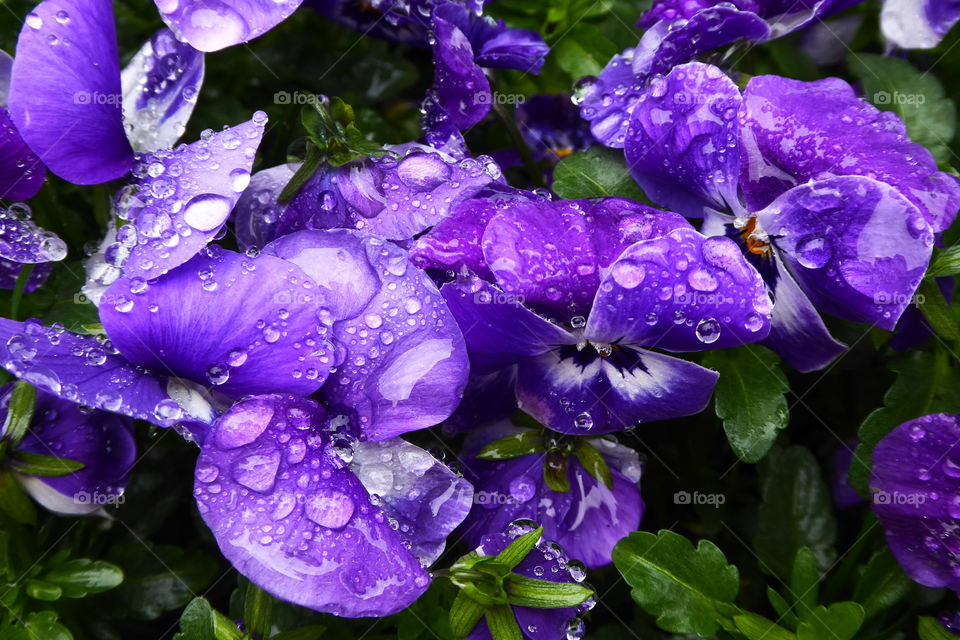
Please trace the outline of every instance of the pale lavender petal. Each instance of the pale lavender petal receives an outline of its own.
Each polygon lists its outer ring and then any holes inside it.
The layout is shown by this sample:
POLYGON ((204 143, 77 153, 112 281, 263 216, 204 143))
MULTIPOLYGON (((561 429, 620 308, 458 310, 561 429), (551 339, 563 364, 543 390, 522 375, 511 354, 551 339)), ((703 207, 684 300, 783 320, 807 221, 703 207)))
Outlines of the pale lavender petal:
POLYGON ((897 46, 906 49, 930 49, 936 47, 947 33, 960 19, 960 3, 956 0, 884 0, 881 18, 881 27, 885 38, 897 46))
POLYGON ((321 322, 322 290, 294 264, 266 254, 254 258, 212 247, 188 263, 151 283, 136 278, 119 280, 103 295, 99 315, 108 336, 124 357, 139 366, 215 388, 228 396, 281 391, 309 394, 321 386, 333 364, 332 348, 326 337, 328 329, 321 322))
POLYGON ((268 31, 287 18, 299 7, 303 0, 155 0, 160 16, 180 40, 188 43, 200 51, 211 52, 249 41, 268 31))
POLYGON ((168 29, 162 29, 146 42, 123 70, 121 76, 123 99, 123 115, 128 137, 135 151, 144 152, 173 147, 184 131, 195 105, 204 78, 204 56, 188 44, 180 43, 168 29))
POLYGON ((370 495, 337 452, 339 448, 323 430, 326 421, 324 409, 310 400, 284 395, 255 396, 237 404, 218 421, 202 448, 196 469, 194 494, 202 517, 213 533, 223 554, 242 575, 278 598, 327 613, 348 617, 385 616, 405 608, 425 591, 431 579, 416 557, 405 547, 403 535, 393 529, 382 509, 372 503, 370 495))
POLYGON ((29 14, 21 31, 13 64, 9 101, 10 115, 27 144, 55 174, 75 184, 97 184, 120 177, 129 170, 133 162, 133 153, 123 127, 119 62, 113 13, 110 0, 44 0, 29 14))

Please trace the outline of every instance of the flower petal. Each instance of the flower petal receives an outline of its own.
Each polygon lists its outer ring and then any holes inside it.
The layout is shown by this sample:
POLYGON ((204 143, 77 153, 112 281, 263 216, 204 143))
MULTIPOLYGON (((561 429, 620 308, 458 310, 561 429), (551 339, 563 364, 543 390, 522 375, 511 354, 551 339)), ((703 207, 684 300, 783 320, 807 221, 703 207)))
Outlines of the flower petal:
POLYGON ((315 402, 287 395, 254 396, 237 404, 219 420, 204 444, 197 462, 194 492, 201 515, 213 533, 225 557, 248 579, 278 598, 327 613, 348 617, 386 616, 405 608, 425 591, 431 579, 415 556, 405 548, 403 537, 391 527, 383 511, 372 503, 368 492, 336 452, 322 429, 326 414, 315 402))
POLYGON ((54 174, 76 184, 98 184, 123 176, 133 164, 133 153, 123 127, 119 62, 113 12, 110 0, 43 0, 28 16, 20 33, 13 65, 9 99, 10 114, 24 140, 54 174))
POLYGON ((275 238, 279 220, 288 205, 277 202, 277 198, 298 169, 300 165, 287 163, 259 171, 253 175, 249 184, 240 197, 234 210, 234 226, 239 247, 244 250, 250 247, 262 247, 275 238))
POLYGON ((149 284, 141 279, 120 279, 105 293, 100 306, 101 322, 114 345, 131 362, 161 373, 216 387, 221 392, 233 397, 280 390, 308 395, 322 385, 332 364, 331 346, 325 338, 326 327, 320 324, 322 292, 296 265, 265 254, 254 258, 212 247, 186 264, 149 284))
POLYGON ((597 77, 588 77, 579 81, 574 90, 573 98, 574 104, 579 105, 581 117, 590 123, 591 132, 599 142, 609 147, 622 148, 625 142, 627 130, 632 113, 646 85, 646 77, 634 74, 632 66, 635 53, 634 49, 628 49, 620 54, 614 55, 597 77))
POLYGON ((24 200, 31 198, 41 189, 46 176, 46 168, 23 140, 5 108, 0 105, 0 199, 9 201, 24 200))
POLYGON ((403 250, 374 236, 351 230, 303 231, 280 238, 264 250, 300 266, 325 291, 331 292, 335 336, 341 349, 336 369, 321 392, 331 406, 358 414, 360 426, 368 440, 382 440, 441 422, 455 410, 466 384, 468 369, 465 344, 454 317, 448 312, 433 282, 421 271, 412 265, 403 250))
POLYGON ((960 20, 960 4, 954 0, 885 0, 881 16, 881 28, 885 38, 900 48, 909 49, 930 49, 936 47, 949 30, 960 20))
POLYGON ((960 180, 938 170, 937 163, 926 149, 910 141, 903 123, 894 113, 882 112, 857 97, 847 82, 834 78, 811 82, 803 82, 775 76, 758 76, 751 79, 744 93, 742 144, 754 153, 744 153, 741 182, 750 211, 762 209, 794 184, 839 175, 862 175, 890 184, 921 210, 935 232, 943 231, 953 221, 960 206, 960 180))
POLYGON ((37 226, 28 216, 30 211, 22 205, 16 207, 12 206, 8 209, 0 208, 0 258, 18 263, 38 264, 63 260, 67 254, 67 246, 58 236, 37 226))
POLYGON ((172 148, 183 133, 195 105, 204 78, 204 55, 188 45, 178 42, 172 32, 162 28, 146 42, 123 70, 121 76, 123 99, 123 116, 130 141, 135 151, 144 152, 160 149, 172 148))
POLYGON ((638 242, 625 251, 607 272, 598 292, 584 335, 594 343, 617 344, 635 344, 680 352, 739 346, 760 340, 768 334, 772 306, 760 275, 746 260, 733 240, 717 236, 707 238, 690 229, 676 229, 665 237, 638 242))
POLYGON ((892 331, 904 309, 909 305, 929 262, 933 241, 933 233, 920 211, 890 185, 860 176, 844 176, 804 184, 790 190, 757 215, 760 224, 769 235, 790 271, 818 309, 849 320, 871 323, 892 331))
POLYGON ((557 350, 521 362, 518 367, 517 397, 520 408, 548 427, 562 433, 581 435, 596 435, 623 430, 638 423, 669 419, 698 413, 708 404, 718 373, 684 360, 629 346, 618 346, 610 357, 605 357, 572 348, 557 350))
POLYGON ((299 7, 303 0, 155 0, 162 19, 181 41, 188 43, 200 51, 211 52, 249 41, 268 31, 287 18, 299 7))
POLYGON ((645 98, 636 106, 631 117, 624 148, 627 162, 633 176, 651 199, 658 204, 691 217, 703 216, 707 208, 726 210, 739 207, 737 188, 739 165, 738 135, 739 125, 737 116, 741 101, 739 90, 733 82, 716 67, 700 63, 689 63, 677 67, 664 78, 654 77, 645 98))
POLYGON ((433 57, 435 72, 435 89, 439 103, 457 126, 461 130, 469 128, 481 121, 490 110, 491 100, 490 85, 483 71, 474 60, 475 52, 466 34, 454 23, 435 13, 432 23, 434 36, 433 57))

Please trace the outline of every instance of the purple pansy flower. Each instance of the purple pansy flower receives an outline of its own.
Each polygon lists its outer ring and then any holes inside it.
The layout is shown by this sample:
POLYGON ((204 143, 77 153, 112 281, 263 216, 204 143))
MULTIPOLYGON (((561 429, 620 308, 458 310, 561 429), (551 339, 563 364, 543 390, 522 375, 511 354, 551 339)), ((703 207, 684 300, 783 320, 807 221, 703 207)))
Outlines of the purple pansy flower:
MULTIPOLYGON (((136 451, 131 422, 127 418, 103 412, 83 410, 77 405, 40 391, 37 395, 33 418, 24 439, 16 446, 18 450, 40 455, 67 458, 85 464, 81 470, 63 476, 45 477, 17 474, 20 483, 35 500, 49 510, 63 515, 78 515, 91 513, 100 509, 103 505, 116 502, 126 486, 128 473, 134 462, 136 451)), ((5 417, 13 385, 8 384, 0 388, 0 413, 5 417)))
POLYGON ((960 182, 939 170, 930 153, 907 138, 903 124, 894 114, 881 112, 856 97, 851 87, 837 78, 808 83, 772 76, 755 76, 742 95, 733 82, 716 67, 691 62, 652 82, 650 92, 639 102, 631 117, 624 154, 633 175, 654 202, 691 217, 706 216, 704 231, 737 239, 744 253, 762 274, 776 304, 771 333, 765 343, 801 372, 823 368, 846 348, 831 337, 817 311, 892 330, 919 284, 931 255, 934 234, 950 225, 960 205, 960 182))
POLYGON ((410 606, 429 586, 430 576, 425 568, 439 556, 446 538, 466 515, 473 497, 471 485, 445 467, 425 451, 400 439, 372 442, 351 440, 335 426, 339 420, 313 401, 283 394, 247 397, 219 419, 203 445, 196 469, 195 494, 201 515, 214 534, 223 553, 243 575, 277 597, 324 612, 347 617, 384 616, 410 606))
POLYGON ((516 397, 521 407, 541 423, 563 433, 599 434, 621 430, 632 424, 697 413, 707 404, 718 374, 690 362, 652 351, 685 352, 737 346, 766 337, 771 306, 760 277, 729 238, 700 236, 681 216, 615 197, 590 201, 555 201, 533 197, 469 199, 415 243, 412 254, 417 264, 467 273, 441 290, 467 341, 473 374, 485 375, 516 366, 516 397))
POLYGON ((595 448, 609 466, 614 484, 609 488, 586 470, 574 455, 565 459, 570 491, 562 492, 551 489, 544 480, 544 466, 561 454, 537 453, 506 460, 492 461, 478 459, 476 455, 482 447, 498 439, 529 432, 505 421, 475 431, 468 436, 465 452, 466 471, 475 489, 475 505, 464 524, 464 536, 468 544, 478 544, 487 533, 502 531, 512 521, 522 518, 532 520, 544 527, 544 536, 559 543, 568 553, 593 569, 610 563, 612 549, 619 540, 638 529, 644 507, 638 484, 642 473, 642 465, 635 450, 618 444, 613 438, 591 439, 587 445, 595 448))
POLYGON ((5 52, 0 49, 0 200, 16 201, 32 198, 43 185, 47 169, 23 140, 7 110, 11 71, 14 60, 5 52))
POLYGON ((947 33, 960 19, 960 0, 884 0, 881 18, 881 29, 886 39, 898 47, 906 49, 930 49, 936 47, 947 33))
POLYGON ((857 4, 863 0, 723 0, 657 0, 639 23, 646 31, 637 46, 613 57, 598 77, 583 78, 576 91, 575 99, 581 110, 582 117, 590 122, 594 135, 605 145, 617 148, 624 146, 630 116, 641 97, 646 93, 648 80, 658 74, 666 74, 674 67, 692 60, 701 54, 742 39, 760 41, 779 37, 857 4))
POLYGON ((200 51, 211 52, 251 40, 270 30, 291 15, 304 0, 154 0, 162 19, 179 39, 200 51))
MULTIPOLYGON (((546 609, 518 606, 510 606, 523 636, 529 640, 558 640, 562 638, 579 638, 583 636, 584 624, 579 615, 592 609, 596 601, 592 597, 578 606, 546 609)), ((522 561, 513 569, 514 573, 530 578, 561 583, 583 582, 587 574, 582 563, 569 557, 560 545, 544 536, 522 561)), ((536 526, 531 520, 521 519, 507 527, 507 533, 498 532, 483 535, 475 552, 482 556, 493 556, 506 549, 515 538, 533 531, 536 526)), ((469 636, 468 640, 491 640, 492 636, 486 622, 481 620, 469 636)))
POLYGON ((947 587, 960 592, 960 537, 956 534, 960 521, 960 416, 934 413, 900 425, 879 442, 873 452, 873 464, 870 484, 873 495, 872 508, 885 530, 888 545, 907 575, 920 584, 930 587, 947 587))

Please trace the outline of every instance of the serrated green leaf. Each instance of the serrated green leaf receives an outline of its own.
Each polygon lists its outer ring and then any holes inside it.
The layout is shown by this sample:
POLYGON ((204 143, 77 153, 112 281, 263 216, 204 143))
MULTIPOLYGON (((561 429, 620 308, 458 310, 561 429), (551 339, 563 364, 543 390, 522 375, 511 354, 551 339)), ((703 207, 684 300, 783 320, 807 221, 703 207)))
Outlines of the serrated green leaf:
POLYGON ((465 592, 460 591, 455 598, 449 616, 451 630, 456 637, 460 638, 464 638, 474 631, 474 629, 483 616, 486 607, 471 598, 465 592))
POLYGON ((869 496, 868 480, 873 449, 880 440, 896 427, 908 421, 927 414, 941 412, 960 413, 960 373, 952 367, 946 354, 941 352, 914 352, 892 362, 888 367, 898 375, 884 396, 884 406, 872 412, 861 425, 858 432, 860 443, 851 462, 848 478, 850 485, 864 497, 869 496))
POLYGON ((523 640, 523 636, 512 610, 510 606, 501 605, 487 609, 484 616, 493 640, 523 640))
POLYGON ((13 468, 18 472, 27 475, 46 477, 60 477, 69 475, 84 468, 86 464, 75 460, 33 453, 28 451, 18 450, 11 456, 13 468))
POLYGON ((905 597, 913 587, 913 581, 904 573, 899 564, 887 549, 879 552, 872 557, 857 582, 854 592, 853 599, 862 605, 865 613, 865 618, 869 619, 877 614, 888 610, 905 597))
POLYGON ((809 612, 802 615, 797 631, 797 640, 823 640, 828 637, 837 640, 852 640, 862 625, 864 618, 864 610, 859 604, 852 602, 842 602, 833 604, 828 607, 819 606, 809 612))
POLYGON ((545 447, 542 434, 537 431, 522 431, 491 442, 481 449, 476 458, 484 460, 497 460, 510 459, 544 451, 545 447))
POLYGON ((119 586, 123 581, 124 576, 122 570, 115 565, 108 562, 81 558, 60 563, 47 570, 43 575, 43 579, 62 587, 64 596, 70 598, 82 598, 88 595, 104 592, 119 586))
POLYGON ((792 567, 790 579, 790 586, 796 609, 801 616, 806 612, 811 610, 817 606, 819 597, 819 584, 821 573, 817 565, 817 558, 809 548, 804 546, 797 550, 792 567))
POLYGON ((603 483, 608 488, 613 488, 613 477, 609 465, 597 449, 585 438, 580 438, 577 441, 573 451, 580 463, 589 474, 596 480, 603 483))
POLYGON ((791 632, 772 621, 759 615, 747 612, 734 616, 734 621, 737 629, 749 640, 795 640, 796 636, 791 632))
POLYGON ((10 469, 0 469, 0 509, 17 522, 31 525, 36 524, 37 513, 35 507, 22 488, 10 469))
POLYGON ((728 564, 722 551, 709 541, 701 540, 696 548, 683 536, 663 529, 656 535, 646 532, 634 532, 614 546, 613 562, 632 589, 632 597, 645 611, 656 617, 658 625, 666 631, 683 634, 695 633, 702 636, 713 635, 721 626, 721 621, 732 607, 739 589, 738 568, 728 564))
POLYGON ((36 388, 24 381, 17 381, 10 395, 7 406, 7 414, 1 432, 5 441, 6 440, 16 447, 27 433, 33 416, 36 397, 36 388))
POLYGON ((495 556, 494 561, 496 564, 504 566, 510 569, 514 568, 523 560, 542 538, 543 528, 541 525, 534 530, 518 537, 511 542, 505 549, 495 556))
POLYGON ((575 154, 561 160, 554 169, 554 178, 551 188, 560 198, 575 199, 614 196, 641 201, 645 200, 644 194, 628 171, 622 151, 603 147, 592 147, 583 152, 575 154))
POLYGON ((789 383, 780 368, 780 360, 773 352, 757 345, 748 345, 736 349, 716 350, 708 353, 702 362, 704 366, 717 370, 721 374, 714 393, 714 405, 717 416, 723 420, 725 433, 734 452, 741 460, 754 464, 766 455, 776 439, 779 432, 789 422, 789 412, 785 395, 789 390, 789 383))
POLYGON ((858 53, 848 58, 848 65, 851 71, 861 82, 866 99, 882 110, 894 112, 903 120, 911 140, 924 146, 939 160, 946 160, 950 158, 949 144, 954 138, 956 126, 956 109, 953 101, 946 97, 943 86, 933 74, 916 69, 908 60, 897 57, 863 53, 858 53))
POLYGON ((956 640, 956 636, 947 631, 937 620, 931 617, 921 616, 918 620, 918 624, 917 628, 918 634, 920 640, 956 640))
POLYGON ((759 530, 753 547, 761 561, 761 569, 787 581, 791 575, 793 559, 801 547, 808 547, 815 557, 820 570, 827 570, 837 553, 833 546, 836 535, 836 528, 829 491, 821 475, 820 469, 813 455, 803 447, 794 446, 767 456, 761 468, 761 486, 762 502, 759 508, 759 530))
POLYGON ((592 589, 577 583, 561 583, 527 577, 516 574, 510 574, 505 581, 505 585, 508 596, 508 600, 512 605, 546 609, 555 608, 574 607, 584 602, 594 593, 592 589))

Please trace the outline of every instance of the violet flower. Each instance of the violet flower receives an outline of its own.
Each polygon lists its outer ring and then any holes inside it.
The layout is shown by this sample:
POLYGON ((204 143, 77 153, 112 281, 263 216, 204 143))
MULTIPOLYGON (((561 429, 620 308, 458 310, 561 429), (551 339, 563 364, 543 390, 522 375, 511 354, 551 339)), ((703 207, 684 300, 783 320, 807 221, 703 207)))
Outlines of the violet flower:
POLYGON ((653 351, 687 352, 738 346, 767 336, 771 306, 758 273, 751 267, 730 238, 700 236, 681 216, 615 197, 590 201, 554 201, 520 193, 514 196, 469 199, 417 241, 411 253, 416 264, 466 273, 440 290, 468 341, 472 373, 483 376, 516 366, 516 397, 520 407, 542 424, 563 433, 598 434, 621 430, 635 423, 689 415, 705 408, 718 374, 693 363, 653 351))
POLYGON ((743 93, 717 67, 693 62, 674 69, 667 77, 653 79, 650 92, 639 102, 631 117, 624 154, 633 175, 652 201, 691 217, 705 216, 704 231, 733 238, 762 275, 775 302, 772 331, 764 343, 801 372, 823 368, 847 348, 831 337, 817 311, 892 330, 918 287, 930 257, 935 234, 951 224, 960 205, 960 182, 940 170, 928 151, 908 139, 902 122, 893 114, 880 111, 856 97, 851 87, 839 79, 803 82, 772 76, 753 77, 743 93))
POLYGON ((267 32, 286 19, 300 6, 304 0, 154 0, 163 20, 180 41, 187 43, 199 51, 212 52, 249 41, 267 32))
POLYGON ((31 199, 40 189, 44 182, 47 169, 23 140, 8 111, 8 101, 11 69, 14 60, 5 52, 0 50, 0 200, 14 201, 31 199))

